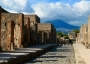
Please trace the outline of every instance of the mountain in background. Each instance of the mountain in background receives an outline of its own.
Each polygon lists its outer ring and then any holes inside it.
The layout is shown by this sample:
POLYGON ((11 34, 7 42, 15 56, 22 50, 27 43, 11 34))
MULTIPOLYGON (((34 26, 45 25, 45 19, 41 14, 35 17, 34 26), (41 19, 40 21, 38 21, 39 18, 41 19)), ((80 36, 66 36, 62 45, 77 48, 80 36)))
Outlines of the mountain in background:
POLYGON ((45 22, 45 23, 49 23, 53 24, 57 31, 67 32, 75 29, 79 29, 81 27, 77 26, 71 25, 61 20, 57 19, 56 20, 50 21, 45 22))

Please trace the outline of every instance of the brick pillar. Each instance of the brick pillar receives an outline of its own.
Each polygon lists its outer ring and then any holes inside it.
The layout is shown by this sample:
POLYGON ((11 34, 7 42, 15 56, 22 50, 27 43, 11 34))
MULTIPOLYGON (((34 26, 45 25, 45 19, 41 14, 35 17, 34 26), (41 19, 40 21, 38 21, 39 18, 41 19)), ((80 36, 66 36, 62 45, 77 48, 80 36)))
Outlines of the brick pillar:
POLYGON ((0 53, 2 51, 1 44, 1 5, 0 8, 0 53))
POLYGON ((23 33, 24 21, 24 15, 20 13, 19 15, 19 19, 20 29, 20 36, 19 41, 18 45, 19 43, 19 48, 20 48, 24 47, 22 46, 23 40, 23 33))
POLYGON ((12 50, 10 49, 14 46, 12 45, 14 42, 14 21, 11 21, 7 23, 7 38, 6 49, 8 50, 12 50))

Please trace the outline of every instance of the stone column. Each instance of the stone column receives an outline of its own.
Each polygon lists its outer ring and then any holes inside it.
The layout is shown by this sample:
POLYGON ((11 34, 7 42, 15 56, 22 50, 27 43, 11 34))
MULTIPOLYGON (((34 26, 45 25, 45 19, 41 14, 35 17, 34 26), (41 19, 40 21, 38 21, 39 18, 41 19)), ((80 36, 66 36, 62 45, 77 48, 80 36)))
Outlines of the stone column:
POLYGON ((7 23, 7 38, 6 49, 8 50, 12 50, 10 49, 14 46, 12 45, 14 42, 14 21, 11 21, 7 23))
POLYGON ((1 44, 1 5, 0 8, 0 53, 2 51, 1 44))
POLYGON ((18 45, 19 43, 19 48, 20 48, 24 47, 22 46, 23 40, 23 33, 24 21, 24 15, 20 13, 19 15, 19 19, 20 29, 20 34, 19 41, 18 45))

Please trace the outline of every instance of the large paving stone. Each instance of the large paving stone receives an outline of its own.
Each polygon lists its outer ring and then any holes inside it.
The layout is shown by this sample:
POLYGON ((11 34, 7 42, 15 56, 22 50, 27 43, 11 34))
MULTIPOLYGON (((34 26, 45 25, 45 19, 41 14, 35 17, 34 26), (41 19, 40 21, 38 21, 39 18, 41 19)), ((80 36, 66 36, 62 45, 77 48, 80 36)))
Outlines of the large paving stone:
POLYGON ((74 50, 73 46, 69 45, 64 45, 62 46, 58 46, 55 48, 54 48, 47 52, 43 54, 32 60, 28 61, 22 64, 76 64, 75 56, 74 51, 74 50))

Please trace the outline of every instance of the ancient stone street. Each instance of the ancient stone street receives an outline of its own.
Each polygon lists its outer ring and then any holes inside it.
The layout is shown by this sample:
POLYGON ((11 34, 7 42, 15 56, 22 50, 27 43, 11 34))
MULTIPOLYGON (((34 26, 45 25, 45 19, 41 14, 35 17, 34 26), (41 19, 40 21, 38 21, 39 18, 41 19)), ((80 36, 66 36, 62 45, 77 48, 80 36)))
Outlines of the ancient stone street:
POLYGON ((39 56, 36 58, 25 63, 23 64, 76 64, 75 57, 74 50, 73 46, 69 45, 65 45, 61 46, 57 46, 57 47, 52 49, 49 51, 45 53, 40 56, 39 56))

